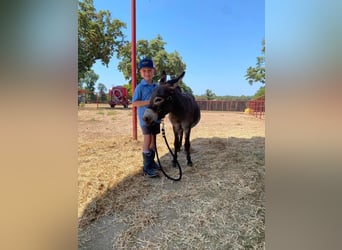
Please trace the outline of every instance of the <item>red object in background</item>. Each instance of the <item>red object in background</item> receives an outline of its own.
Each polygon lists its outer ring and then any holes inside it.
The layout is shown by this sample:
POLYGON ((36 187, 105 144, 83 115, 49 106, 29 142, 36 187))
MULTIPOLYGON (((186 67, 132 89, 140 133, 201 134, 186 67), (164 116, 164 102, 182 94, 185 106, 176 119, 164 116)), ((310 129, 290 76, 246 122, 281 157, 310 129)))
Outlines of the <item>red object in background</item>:
POLYGON ((261 118, 260 119, 265 117, 265 96, 262 96, 254 100, 250 101, 249 100, 248 106, 252 111, 254 116, 257 117, 261 118))
POLYGON ((115 86, 109 90, 109 94, 110 100, 109 99, 109 104, 113 109, 115 106, 116 105, 122 105, 125 107, 123 108, 128 108, 129 103, 128 96, 128 92, 126 88, 122 86, 115 86))

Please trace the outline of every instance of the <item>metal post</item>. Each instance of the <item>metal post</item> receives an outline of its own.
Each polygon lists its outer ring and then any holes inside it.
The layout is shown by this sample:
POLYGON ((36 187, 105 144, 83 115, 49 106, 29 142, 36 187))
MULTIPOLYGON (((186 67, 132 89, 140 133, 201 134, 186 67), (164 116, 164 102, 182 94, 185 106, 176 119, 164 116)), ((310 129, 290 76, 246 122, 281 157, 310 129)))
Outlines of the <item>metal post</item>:
MULTIPOLYGON (((131 45, 131 50, 132 76, 131 74, 132 82, 132 95, 134 95, 134 93, 136 85, 136 2, 135 0, 131 0, 131 25, 132 29, 131 34, 132 38, 131 45)), ((133 132, 133 139, 137 141, 137 108, 133 106, 132 110, 132 114, 133 132)))

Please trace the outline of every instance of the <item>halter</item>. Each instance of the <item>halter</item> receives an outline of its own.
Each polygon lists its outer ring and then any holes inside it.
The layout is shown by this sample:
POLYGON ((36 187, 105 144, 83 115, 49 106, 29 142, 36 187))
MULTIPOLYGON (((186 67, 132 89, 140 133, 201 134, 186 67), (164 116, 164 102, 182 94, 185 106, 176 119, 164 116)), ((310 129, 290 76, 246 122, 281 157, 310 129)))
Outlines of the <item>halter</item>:
MULTIPOLYGON (((156 113, 157 111, 158 116, 162 114, 161 113, 164 111, 159 107, 161 106, 157 106, 156 109, 156 113)), ((172 96, 168 96, 165 101, 171 102, 172 105, 173 102, 173 98, 172 96)), ((163 123, 163 118, 164 118, 166 114, 161 118, 162 120, 163 123)), ((164 123, 161 125, 164 126, 164 123)), ((163 106, 163 105, 164 104, 160 105, 163 106)))

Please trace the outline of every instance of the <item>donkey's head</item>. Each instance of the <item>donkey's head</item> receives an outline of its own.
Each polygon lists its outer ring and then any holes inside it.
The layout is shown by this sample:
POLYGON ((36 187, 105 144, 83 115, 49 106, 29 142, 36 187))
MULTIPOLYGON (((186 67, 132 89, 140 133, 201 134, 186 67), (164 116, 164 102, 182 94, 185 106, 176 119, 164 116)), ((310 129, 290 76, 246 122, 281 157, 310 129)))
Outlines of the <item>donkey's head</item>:
POLYGON ((160 84, 154 91, 150 99, 150 103, 144 114, 143 119, 148 126, 159 120, 165 117, 165 115, 172 111, 173 107, 174 99, 176 91, 180 91, 179 83, 186 73, 184 72, 179 76, 177 78, 166 81, 166 75, 165 71, 163 71, 160 82, 160 84))

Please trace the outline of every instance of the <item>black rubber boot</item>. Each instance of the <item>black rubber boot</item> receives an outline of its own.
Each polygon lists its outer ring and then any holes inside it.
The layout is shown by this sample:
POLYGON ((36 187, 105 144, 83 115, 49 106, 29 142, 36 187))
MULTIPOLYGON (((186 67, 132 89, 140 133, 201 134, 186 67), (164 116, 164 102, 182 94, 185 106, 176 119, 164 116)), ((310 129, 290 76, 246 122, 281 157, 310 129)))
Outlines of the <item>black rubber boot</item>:
POLYGON ((159 177, 159 174, 155 171, 154 164, 154 158, 153 160, 152 155, 153 157, 155 156, 151 152, 147 153, 142 153, 143 157, 143 161, 144 167, 143 165, 143 170, 146 175, 151 178, 158 177, 159 177))
POLYGON ((155 169, 159 170, 160 168, 159 164, 155 162, 154 157, 155 159, 155 151, 154 150, 150 150, 151 154, 151 159, 153 160, 152 164, 154 169, 155 169))

